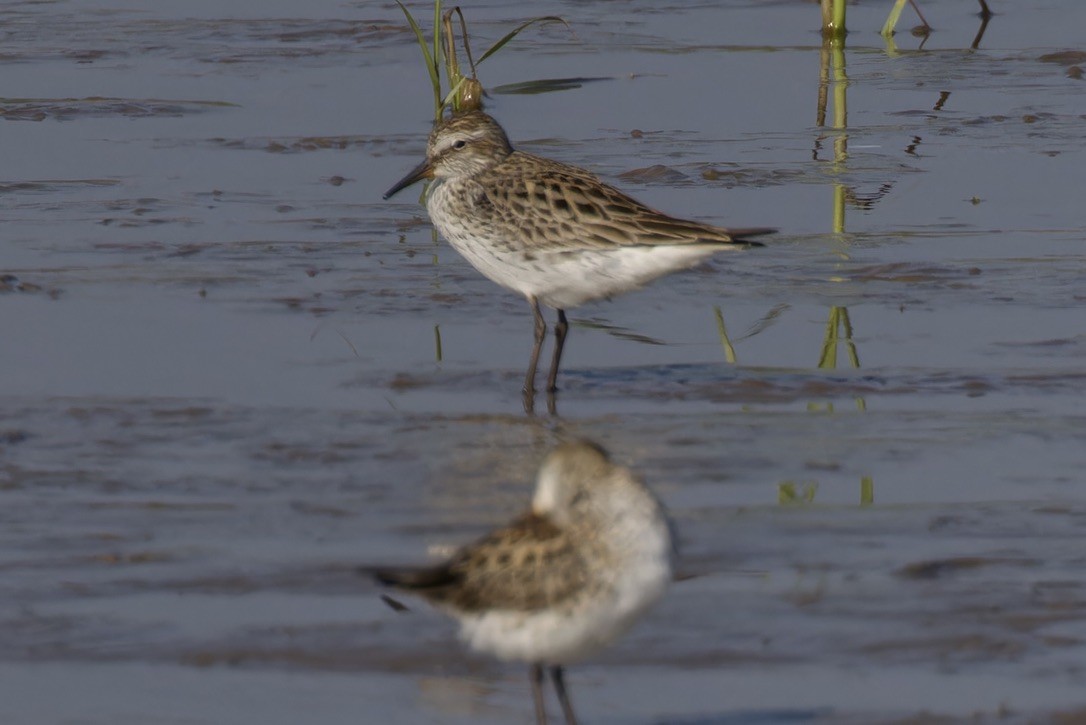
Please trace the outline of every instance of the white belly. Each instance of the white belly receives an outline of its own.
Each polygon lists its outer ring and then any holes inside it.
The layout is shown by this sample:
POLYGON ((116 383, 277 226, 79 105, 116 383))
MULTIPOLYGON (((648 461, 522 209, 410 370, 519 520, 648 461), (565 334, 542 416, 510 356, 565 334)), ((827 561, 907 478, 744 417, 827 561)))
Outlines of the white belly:
POLYGON ((498 284, 557 309, 573 308, 592 300, 607 298, 635 290, 664 275, 693 266, 714 253, 718 248, 702 246, 643 246, 618 248, 613 250, 571 250, 560 252, 537 253, 499 250, 477 242, 450 239, 450 244, 482 274, 498 284))
POLYGON ((663 594, 671 575, 669 566, 664 577, 663 569, 652 587, 641 589, 635 599, 622 601, 617 592, 611 592, 607 596, 582 600, 571 607, 525 612, 506 610, 492 610, 471 615, 460 614, 462 639, 474 650, 489 654, 503 660, 554 665, 571 664, 590 656, 613 642, 630 628, 663 594))

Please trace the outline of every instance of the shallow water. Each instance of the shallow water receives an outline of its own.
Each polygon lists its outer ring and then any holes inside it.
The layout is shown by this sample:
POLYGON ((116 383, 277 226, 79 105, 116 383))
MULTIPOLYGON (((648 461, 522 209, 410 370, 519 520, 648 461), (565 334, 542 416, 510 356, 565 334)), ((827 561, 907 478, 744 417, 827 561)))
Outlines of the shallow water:
MULTIPOLYGON (((818 125, 820 41, 816 6, 796 0, 712 3, 537 3, 530 13, 563 15, 571 24, 528 31, 480 71, 489 88, 545 79, 603 77, 545 94, 494 93, 488 106, 522 148, 588 167, 650 204, 693 219, 781 228, 771 244, 656 283, 649 290, 574 310, 556 416, 523 414, 519 390, 531 338, 527 304, 487 282, 432 234, 413 190, 384 203, 380 195, 420 158, 431 102, 413 40, 394 3, 219 2, 10 3, 4 7, 0 281, 0 574, 0 722, 15 723, 528 722, 531 711, 524 672, 463 652, 451 624, 420 606, 397 616, 352 569, 362 562, 422 560, 501 521, 524 504, 535 462, 560 436, 592 436, 640 471, 671 507, 681 533, 687 579, 620 645, 569 675, 578 709, 587 722, 700 724, 1077 721, 1084 710, 1086 460, 1084 220, 1081 199, 1086 86, 1077 75, 1086 7, 1072 0, 1001 3, 976 50, 973 0, 923 0, 936 32, 925 41, 901 31, 890 50, 876 33, 890 2, 850 5, 846 129, 818 125), (845 202, 843 229, 833 232, 835 185, 845 202), (717 322, 723 320, 738 363, 728 363, 717 322)), ((526 17, 522 3, 482 2, 466 9, 479 49, 526 17)))

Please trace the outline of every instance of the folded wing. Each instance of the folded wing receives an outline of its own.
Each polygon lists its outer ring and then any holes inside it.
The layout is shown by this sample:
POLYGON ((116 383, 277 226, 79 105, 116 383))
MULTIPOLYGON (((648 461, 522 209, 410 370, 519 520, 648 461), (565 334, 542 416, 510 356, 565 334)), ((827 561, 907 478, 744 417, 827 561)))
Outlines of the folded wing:
POLYGON ((379 569, 374 572, 375 578, 382 583, 419 594, 438 605, 450 607, 463 612, 497 609, 532 611, 557 604, 583 590, 587 571, 581 554, 564 532, 544 517, 528 514, 509 525, 460 550, 448 561, 433 567, 405 569, 379 569))
POLYGON ((772 228, 728 229, 672 217, 650 208, 599 180, 584 170, 515 151, 506 161, 490 173, 501 175, 497 183, 483 183, 475 212, 499 228, 504 227, 510 236, 530 241, 532 251, 559 251, 575 238, 579 249, 692 244, 762 246, 749 238, 774 233, 772 228))

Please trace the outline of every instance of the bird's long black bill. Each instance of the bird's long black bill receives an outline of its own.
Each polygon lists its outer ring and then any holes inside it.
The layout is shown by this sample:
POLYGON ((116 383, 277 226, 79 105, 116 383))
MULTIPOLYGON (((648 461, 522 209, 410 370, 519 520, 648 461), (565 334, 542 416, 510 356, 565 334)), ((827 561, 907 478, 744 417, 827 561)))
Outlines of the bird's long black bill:
POLYGON ((424 179, 431 178, 433 175, 429 160, 426 160, 412 170, 392 187, 383 195, 383 199, 387 200, 400 191, 405 188, 424 179))

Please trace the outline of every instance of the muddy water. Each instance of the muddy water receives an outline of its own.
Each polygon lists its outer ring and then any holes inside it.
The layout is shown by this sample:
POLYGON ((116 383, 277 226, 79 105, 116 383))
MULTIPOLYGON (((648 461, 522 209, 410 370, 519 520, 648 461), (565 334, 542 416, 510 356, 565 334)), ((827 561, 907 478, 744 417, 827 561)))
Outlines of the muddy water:
MULTIPOLYGON (((216 2, 9 3, 3 8, 0 275, 0 723, 525 722, 530 712, 524 672, 461 651, 451 624, 420 607, 398 616, 351 569, 360 562, 421 560, 502 520, 524 503, 534 462, 561 435, 591 435, 643 472, 675 513, 690 579, 618 647, 570 675, 579 710, 588 723, 715 723, 1076 722, 1084 716, 1086 465, 1083 173, 1086 87, 1081 79, 1084 6, 1072 0, 1001 4, 974 51, 980 23, 971 0, 928 0, 921 6, 938 30, 925 41, 903 31, 889 49, 876 33, 889 2, 852 5, 848 48, 833 69, 826 120, 818 124, 820 43, 811 3, 540 3, 530 12, 562 14, 573 26, 529 33, 481 70, 489 88, 557 78, 602 77, 543 94, 494 93, 489 106, 523 148, 589 167, 650 203, 678 214, 723 223, 781 227, 773 245, 656 283, 650 290, 575 310, 557 416, 524 416, 518 391, 531 333, 525 302, 489 284, 432 234, 410 192, 383 203, 379 195, 420 157, 430 109, 425 75, 395 5, 216 2), (833 109, 834 88, 845 88, 847 121, 833 109)), ((526 16, 519 3, 486 2, 467 9, 481 48, 526 16)))

